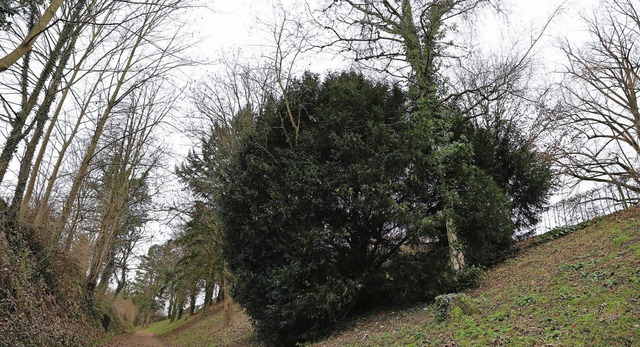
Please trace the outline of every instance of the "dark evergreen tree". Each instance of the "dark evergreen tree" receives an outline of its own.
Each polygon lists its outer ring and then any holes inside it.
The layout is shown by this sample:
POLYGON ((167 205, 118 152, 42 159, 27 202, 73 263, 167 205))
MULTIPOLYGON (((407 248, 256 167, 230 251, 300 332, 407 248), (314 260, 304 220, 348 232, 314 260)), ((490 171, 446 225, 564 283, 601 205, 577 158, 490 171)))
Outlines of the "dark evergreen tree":
POLYGON ((230 170, 221 206, 225 225, 225 255, 236 278, 233 296, 252 317, 261 336, 275 345, 291 345, 298 341, 314 338, 343 317, 360 301, 363 288, 377 285, 373 280, 379 270, 419 228, 414 225, 417 219, 404 183, 411 155, 404 149, 411 140, 408 136, 409 120, 405 111, 406 99, 400 89, 368 81, 361 75, 350 73, 329 76, 322 84, 317 76, 307 74, 290 88, 288 97, 299 119, 299 139, 295 141, 290 123, 284 120, 286 109, 282 102, 272 104, 257 121, 255 133, 246 137, 230 170))
POLYGON ((511 216, 517 230, 523 230, 538 223, 540 214, 545 206, 547 196, 552 186, 552 172, 550 168, 550 162, 541 158, 539 153, 534 150, 513 121, 496 117, 488 126, 482 127, 468 120, 459 120, 466 125, 457 131, 467 137, 473 145, 474 155, 476 165, 492 177, 501 189, 506 192, 511 216))
POLYGON ((427 298, 459 287, 465 280, 466 273, 451 273, 448 255, 449 244, 446 225, 451 219, 458 229, 459 245, 468 257, 468 263, 481 265, 494 263, 512 243, 515 224, 533 221, 524 217, 544 201, 548 190, 527 188, 531 167, 548 170, 548 166, 536 164, 535 154, 505 133, 496 134, 494 129, 481 129, 436 102, 414 107, 401 89, 370 81, 356 73, 331 74, 322 82, 316 75, 306 74, 287 90, 287 100, 298 125, 298 133, 291 125, 289 112, 283 100, 275 101, 256 119, 255 128, 243 138, 228 167, 222 183, 223 193, 218 201, 224 228, 224 255, 235 277, 234 296, 254 320, 259 334, 272 345, 290 345, 317 337, 349 313, 385 301, 399 302, 427 298), (514 158, 523 158, 513 170, 508 164, 514 158))
MULTIPOLYGON (((227 121, 220 119, 211 125, 210 131, 202 138, 198 150, 190 151, 185 162, 176 168, 176 173, 195 199, 189 213, 190 220, 184 225, 183 231, 175 241, 183 250, 183 255, 178 264, 180 284, 188 291, 191 298, 191 313, 195 303, 196 291, 204 287, 204 307, 203 314, 207 313, 207 307, 213 304, 214 293, 217 286, 217 300, 223 299, 230 281, 222 254, 222 242, 223 236, 222 227, 218 214, 218 201, 227 166, 243 133, 250 128, 253 118, 249 108, 243 108, 227 121)), ((231 313, 225 310, 225 318, 231 313)))

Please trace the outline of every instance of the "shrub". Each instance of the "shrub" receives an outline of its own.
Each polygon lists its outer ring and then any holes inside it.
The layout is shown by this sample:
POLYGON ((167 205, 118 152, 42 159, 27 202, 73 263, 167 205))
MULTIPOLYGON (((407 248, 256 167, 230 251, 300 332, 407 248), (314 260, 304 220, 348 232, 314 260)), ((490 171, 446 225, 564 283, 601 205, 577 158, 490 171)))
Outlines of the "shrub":
MULTIPOLYGON (((255 128, 244 137, 223 175, 222 195, 215 203, 224 225, 224 255, 235 278, 233 296, 253 319, 259 335, 270 344, 284 346, 319 337, 349 313, 386 302, 399 303, 408 301, 430 299, 442 293, 473 285, 480 279, 481 271, 473 266, 461 274, 452 274, 449 263, 446 218, 451 215, 459 232, 460 245, 468 256, 468 264, 490 264, 500 259, 503 251, 511 244, 515 214, 521 207, 511 205, 513 194, 493 174, 474 163, 474 146, 463 138, 450 139, 448 111, 432 105, 409 112, 407 98, 400 89, 370 81, 354 72, 328 76, 322 83, 317 76, 309 74, 291 84, 286 100, 274 101, 255 121, 255 128)), ((501 173, 510 182, 519 177, 516 171, 501 173)), ((495 151, 480 157, 498 156, 495 151)))

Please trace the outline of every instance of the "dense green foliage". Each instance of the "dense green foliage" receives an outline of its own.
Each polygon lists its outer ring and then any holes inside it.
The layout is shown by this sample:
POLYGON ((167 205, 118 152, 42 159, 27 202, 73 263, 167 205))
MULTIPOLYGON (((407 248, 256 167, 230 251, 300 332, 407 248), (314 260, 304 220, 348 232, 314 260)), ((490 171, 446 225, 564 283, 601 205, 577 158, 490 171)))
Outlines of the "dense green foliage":
POLYGON ((236 147, 242 133, 249 129, 252 121, 251 113, 246 109, 242 109, 230 119, 212 124, 209 132, 200 139, 200 148, 196 151, 190 151, 185 162, 176 168, 176 173, 194 198, 189 214, 189 218, 175 242, 183 251, 177 270, 180 285, 175 288, 179 293, 188 292, 191 301, 190 313, 193 314, 196 297, 201 288, 204 287, 204 307, 210 306, 213 302, 214 292, 217 286, 217 300, 223 299, 225 291, 229 284, 229 280, 222 255, 222 227, 218 214, 219 196, 226 172, 226 167, 236 147))
MULTIPOLYGON (((639 346, 640 342, 637 328, 640 324, 640 308, 637 304, 640 289, 640 209, 632 208, 576 226, 566 226, 555 229, 543 235, 555 234, 556 239, 534 238, 519 245, 519 251, 500 266, 487 270, 478 288, 459 294, 442 295, 431 303, 418 303, 399 308, 377 310, 339 324, 339 329, 329 337, 315 343, 301 344, 306 347, 451 346, 530 346, 542 345, 565 346, 639 346)), ((197 317, 169 325, 167 320, 155 323, 146 330, 177 346, 239 346, 256 347, 265 346, 255 336, 246 316, 238 311, 230 326, 224 326, 222 312, 218 311, 207 317, 197 317)))
POLYGON ((538 223, 540 214, 544 208, 548 194, 552 186, 552 175, 549 162, 541 159, 536 151, 532 150, 530 144, 526 141, 513 121, 495 119, 486 128, 462 117, 458 117, 454 125, 455 136, 461 139, 466 139, 472 147, 474 172, 469 187, 460 190, 463 197, 458 221, 461 231, 461 235, 468 245, 469 256, 474 264, 490 265, 501 259, 504 251, 513 241, 514 232, 523 231, 538 223), (481 208, 493 204, 493 208, 481 208))
POLYGON ((225 256, 235 277, 234 297, 254 320, 259 336, 275 345, 288 345, 317 337, 349 313, 386 301, 397 302, 428 298, 453 289, 478 277, 477 268, 471 266, 461 274, 450 273, 445 220, 451 216, 460 232, 460 243, 471 264, 485 265, 494 262, 510 244, 519 217, 541 205, 548 192, 547 175, 538 175, 541 187, 535 191, 527 188, 527 177, 520 172, 531 173, 530 167, 508 168, 508 161, 519 155, 531 161, 520 161, 547 174, 548 166, 538 163, 533 153, 516 141, 491 148, 492 139, 499 143, 502 138, 491 131, 478 128, 460 117, 462 133, 444 131, 459 118, 446 114, 439 106, 421 107, 414 113, 402 89, 370 81, 354 72, 328 76, 324 81, 309 73, 293 83, 286 96, 299 128, 297 136, 291 124, 284 98, 274 103, 256 119, 254 131, 245 136, 228 167, 219 203, 220 215, 224 222, 225 256), (475 161, 493 161, 502 166, 493 173, 475 161))
POLYGON ((180 250, 170 242, 160 245, 154 245, 150 247, 146 255, 141 257, 137 272, 136 280, 132 283, 131 296, 138 308, 139 312, 137 316, 138 323, 143 324, 149 324, 158 312, 166 307, 167 301, 172 301, 171 293, 167 294, 166 290, 171 281, 171 276, 173 276, 175 267, 180 255, 180 250))
POLYGON ((531 145, 522 135, 514 120, 498 119, 493 119, 488 127, 481 127, 474 123, 467 120, 461 119, 456 130, 460 135, 468 137, 473 144, 474 158, 476 165, 491 176, 501 189, 507 193, 510 212, 516 227, 520 229, 532 226, 539 222, 540 213, 544 207, 545 199, 541 199, 551 189, 552 175, 548 161, 539 159, 539 154, 531 149, 531 145))
POLYGON ((405 136, 409 123, 404 111, 405 99, 400 90, 370 83, 361 76, 346 74, 329 78, 322 84, 316 76, 307 75, 292 87, 289 97, 299 117, 300 131, 297 141, 289 124, 281 119, 286 113, 283 103, 274 104, 257 122, 255 133, 247 137, 230 170, 222 205, 225 222, 226 257, 236 278, 234 298, 246 308, 264 337, 275 344, 291 344, 299 340, 312 338, 346 315, 357 302, 363 288, 375 285, 373 273, 410 237, 405 231, 416 218, 409 206, 404 184, 409 157, 401 150, 410 139, 405 136))

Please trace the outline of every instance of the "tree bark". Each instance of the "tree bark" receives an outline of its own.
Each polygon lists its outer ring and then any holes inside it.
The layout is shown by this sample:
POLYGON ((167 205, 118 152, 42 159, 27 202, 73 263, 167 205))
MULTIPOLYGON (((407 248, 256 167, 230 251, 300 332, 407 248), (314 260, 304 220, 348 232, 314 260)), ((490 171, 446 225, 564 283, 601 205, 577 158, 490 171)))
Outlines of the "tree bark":
POLYGON ((100 280, 97 286, 96 291, 96 295, 101 296, 105 296, 111 276, 114 272, 115 267, 114 252, 112 249, 109 255, 107 262, 100 276, 100 280))
POLYGON ((64 245, 64 249, 67 253, 71 251, 71 248, 78 226, 80 223, 82 215, 82 208, 83 198, 82 193, 78 196, 74 216, 73 216, 71 225, 68 229, 66 239, 64 245))
POLYGON ((90 162, 91 162, 96 151, 98 143, 101 137, 107 121, 110 117, 112 110, 120 100, 120 91, 126 80, 126 77, 132 64, 136 51, 144 38, 144 34, 147 29, 147 22, 145 21, 140 29, 135 42, 118 79, 114 91, 110 97, 108 104, 101 116, 91 140, 75 178, 59 219, 54 229, 54 238, 58 239, 66 224, 72 209, 73 203, 83 180, 88 171, 90 162))
MULTIPOLYGON (((8 216, 10 220, 17 224, 21 209, 24 193, 32 166, 32 162, 36 149, 43 135, 45 125, 49 117, 49 112, 58 92, 58 87, 61 83, 64 70, 71 56, 80 33, 80 29, 75 27, 74 21, 80 18, 84 7, 82 3, 78 3, 70 19, 64 26, 58 39, 58 43, 54 49, 62 51, 60 59, 53 74, 52 80, 45 93, 44 99, 38 108, 36 115, 36 127, 33 135, 27 146, 25 154, 21 162, 17 182, 8 216)), ((37 176, 37 171, 32 174, 37 176)))
POLYGON ((464 254, 461 248, 460 242, 458 241, 457 232, 456 233, 454 222, 452 217, 448 216, 446 222, 447 238, 449 246, 450 255, 450 259, 452 270, 456 273, 460 273, 464 269, 465 265, 465 259, 464 254))
MULTIPOLYGON (((10 163, 18 147, 20 142, 26 135, 23 130, 29 115, 33 109, 41 92, 50 76, 52 72, 60 51, 54 49, 51 53, 31 93, 27 99, 28 72, 28 68, 30 60, 30 53, 25 55, 25 59, 22 74, 21 86, 23 95, 22 105, 20 110, 11 124, 11 130, 9 135, 6 139, 5 144, 0 155, 0 183, 2 183, 10 163)), ((56 45, 62 47, 62 43, 60 39, 56 45)))
POLYGON ((205 294, 203 308, 203 315, 207 315, 208 308, 210 307, 212 303, 213 295, 215 284, 215 280, 214 278, 210 278, 206 280, 205 289, 205 294))
MULTIPOLYGON (((20 208, 19 219, 23 220, 28 204, 31 199, 40 167, 45 154, 48 143, 55 127, 65 101, 73 84, 76 80, 80 71, 90 52, 93 50, 95 41, 97 37, 97 32, 94 32, 83 55, 73 69, 73 73, 69 79, 63 91, 56 109, 52 117, 46 132, 44 135, 41 146, 33 166, 32 173, 26 190, 24 196, 22 204, 20 208)), ((81 119, 86 110, 86 106, 83 106, 81 114, 79 117, 81 119)), ((75 134, 76 127, 70 136, 72 139, 75 134)), ((78 35, 74 35, 74 41, 77 40, 78 35)), ((54 169, 57 173, 58 165, 54 169)), ((44 205, 48 205, 48 196, 47 201, 44 205)), ((63 154, 61 154, 61 158, 58 159, 61 161, 63 154)), ((93 96, 93 92, 89 94, 93 96)))
POLYGON ((197 291, 197 287, 194 285, 192 288, 189 297, 190 295, 190 302, 189 315, 191 316, 194 314, 196 306, 197 291))
MULTIPOLYGON (((40 202, 33 224, 36 229, 41 227, 48 209, 49 200, 52 193, 54 184, 57 179, 58 172, 62 164, 63 159, 76 134, 77 134, 83 119, 87 112, 87 109, 90 103, 86 102, 82 107, 75 125, 68 138, 66 139, 58 153, 58 157, 52 171, 51 175, 47 181, 47 185, 43 196, 40 202)), ((89 95, 89 100, 96 92, 98 84, 96 83, 89 95)))
POLYGON ((184 312, 184 299, 182 298, 179 303, 178 307, 177 320, 179 320, 181 319, 184 312))
POLYGON ((12 279, 13 275, 10 266, 9 255, 12 251, 9 247, 4 228, 0 224, 0 288, 2 288, 10 291, 13 290, 12 279))
POLYGON ((11 66, 17 62, 20 58, 30 51, 36 40, 42 32, 46 30, 53 17, 64 2, 64 0, 53 0, 40 19, 31 29, 20 45, 14 49, 11 53, 0 59, 0 72, 6 71, 11 66))

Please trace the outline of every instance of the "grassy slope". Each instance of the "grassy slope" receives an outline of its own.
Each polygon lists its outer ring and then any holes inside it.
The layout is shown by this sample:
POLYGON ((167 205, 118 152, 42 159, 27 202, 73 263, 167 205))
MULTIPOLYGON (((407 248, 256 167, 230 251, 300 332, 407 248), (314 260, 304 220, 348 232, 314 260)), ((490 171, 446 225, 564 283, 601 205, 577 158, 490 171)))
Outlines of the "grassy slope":
POLYGON ((210 346, 257 346, 261 345, 255 339, 249 319, 236 304, 233 308, 231 324, 225 325, 224 323, 223 304, 217 304, 208 311, 206 316, 202 316, 202 311, 198 312, 193 317, 186 317, 173 323, 169 323, 169 319, 151 324, 145 331, 152 333, 174 346, 187 346, 191 347, 210 346))
MULTIPOLYGON (((526 249, 515 257, 490 270, 486 278, 477 289, 468 292, 471 315, 455 309, 449 319, 442 323, 435 323, 433 305, 420 305, 401 310, 390 310, 358 318, 346 324, 329 338, 311 345, 316 346, 587 346, 640 346, 640 209, 635 208, 606 217, 586 228, 557 240, 526 249)), ((232 326, 223 328, 221 310, 214 311, 207 319, 197 319, 163 336, 165 340, 178 346, 255 346, 248 319, 237 309, 232 326)))

